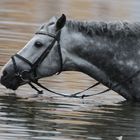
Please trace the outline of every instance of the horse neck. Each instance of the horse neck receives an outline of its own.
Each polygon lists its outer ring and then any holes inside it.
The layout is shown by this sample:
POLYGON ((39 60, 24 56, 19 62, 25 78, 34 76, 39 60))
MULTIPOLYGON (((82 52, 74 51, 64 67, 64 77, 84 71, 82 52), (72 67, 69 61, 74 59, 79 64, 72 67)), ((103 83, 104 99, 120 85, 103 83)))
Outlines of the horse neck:
POLYGON ((108 78, 104 72, 98 67, 98 63, 96 61, 100 62, 99 58, 100 58, 98 54, 99 50, 98 46, 100 46, 105 45, 101 43, 103 38, 101 38, 94 36, 95 37, 86 36, 86 35, 79 32, 74 31, 70 32, 66 29, 68 28, 64 28, 62 32, 61 38, 61 42, 63 61, 63 65, 64 71, 78 71, 82 72, 86 74, 103 83, 107 83, 105 82, 108 81, 108 78))

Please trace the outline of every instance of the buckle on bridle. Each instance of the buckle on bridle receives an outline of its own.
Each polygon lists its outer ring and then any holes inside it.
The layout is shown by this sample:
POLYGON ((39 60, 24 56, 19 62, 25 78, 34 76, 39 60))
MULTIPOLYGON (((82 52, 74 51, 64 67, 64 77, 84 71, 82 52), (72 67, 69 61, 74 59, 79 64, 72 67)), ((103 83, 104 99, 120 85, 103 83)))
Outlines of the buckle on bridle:
POLYGON ((30 80, 30 73, 31 75, 30 71, 26 70, 25 70, 19 75, 22 81, 25 82, 29 82, 30 80))

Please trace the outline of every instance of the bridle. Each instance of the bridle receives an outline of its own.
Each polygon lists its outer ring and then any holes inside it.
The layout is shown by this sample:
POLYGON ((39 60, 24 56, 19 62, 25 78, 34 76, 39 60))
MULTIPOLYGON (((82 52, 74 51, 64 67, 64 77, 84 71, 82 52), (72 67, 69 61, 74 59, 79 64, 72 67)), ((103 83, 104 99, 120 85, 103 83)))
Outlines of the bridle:
POLYGON ((93 94, 83 95, 79 95, 82 93, 90 89, 99 85, 101 83, 99 82, 98 82, 94 84, 86 89, 83 90, 79 92, 74 93, 70 95, 68 95, 61 93, 56 92, 49 89, 44 86, 37 81, 39 80, 36 80, 37 74, 37 69, 39 66, 44 60, 48 55, 52 49, 56 42, 57 42, 58 51, 60 59, 60 68, 58 74, 60 74, 62 72, 63 68, 63 62, 61 49, 60 42, 61 31, 62 30, 58 31, 56 35, 48 33, 42 32, 36 32, 36 34, 38 34, 48 36, 53 38, 52 42, 51 43, 44 51, 34 63, 32 63, 28 60, 22 56, 18 54, 16 54, 11 57, 13 64, 15 72, 15 76, 19 79, 23 81, 23 82, 27 82, 30 86, 38 92, 38 94, 42 94, 43 93, 42 89, 41 91, 34 85, 36 85, 44 89, 57 95, 63 96, 64 97, 68 97, 81 98, 88 97, 96 95, 102 94, 111 90, 131 80, 135 77, 140 73, 140 70, 137 71, 132 75, 126 79, 122 81, 121 82, 116 84, 112 87, 107 88, 107 89, 97 93, 93 94), (31 69, 27 71, 27 70, 20 72, 19 71, 16 62, 15 57, 16 57, 21 60, 28 64, 31 68, 31 69), (34 78, 35 79, 31 79, 29 75, 32 73, 34 78))
POLYGON ((44 91, 40 91, 37 87, 36 88, 34 84, 33 86, 33 83, 42 88, 48 91, 61 96, 66 97, 72 97, 79 98, 83 96, 78 96, 79 94, 88 90, 100 84, 100 82, 98 82, 84 90, 75 93, 70 95, 67 95, 53 91, 45 87, 38 82, 39 81, 35 79, 36 77, 37 75, 37 69, 39 66, 44 60, 48 55, 52 49, 55 43, 57 42, 58 51, 60 59, 60 68, 57 74, 60 74, 62 72, 63 68, 63 62, 61 49, 60 42, 61 31, 62 30, 58 31, 56 35, 49 33, 41 32, 41 31, 34 33, 36 34, 48 36, 53 38, 52 42, 51 43, 44 51, 34 63, 32 63, 28 60, 22 56, 18 54, 16 54, 11 57, 13 64, 16 78, 17 78, 23 81, 23 82, 27 82, 30 86, 38 92, 38 94, 42 94, 43 92, 44 91), (16 57, 29 65, 32 68, 29 70, 25 70, 21 72, 18 69, 15 58, 16 58, 16 57), (32 79, 31 79, 29 75, 32 73, 33 75, 34 79, 32 79))
POLYGON ((60 45, 60 39, 61 31, 58 31, 58 33, 56 35, 48 33, 42 32, 37 32, 34 34, 38 34, 48 36, 53 38, 53 41, 51 43, 43 52, 34 63, 32 63, 28 60, 22 56, 18 54, 13 55, 11 58, 13 63, 16 76, 16 77, 21 78, 22 81, 34 80, 33 79, 29 79, 29 75, 32 73, 34 78, 38 77, 37 76, 37 69, 39 66, 44 60, 48 55, 49 53, 52 49, 55 43, 57 42, 58 51, 60 59, 60 69, 58 73, 60 73, 62 71, 63 63, 61 50, 60 45), (16 56, 19 60, 20 59, 29 65, 31 68, 28 72, 27 70, 20 72, 18 70, 18 68, 16 64, 15 58, 16 56))

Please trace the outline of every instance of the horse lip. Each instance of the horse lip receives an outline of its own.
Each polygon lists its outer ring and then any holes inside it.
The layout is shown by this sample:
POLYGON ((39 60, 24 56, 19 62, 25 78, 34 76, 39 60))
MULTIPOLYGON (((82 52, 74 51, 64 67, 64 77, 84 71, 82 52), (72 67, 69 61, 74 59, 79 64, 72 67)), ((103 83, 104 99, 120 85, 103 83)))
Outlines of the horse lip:
POLYGON ((17 88, 20 86, 18 84, 14 85, 13 84, 1 83, 8 89, 17 90, 17 88))
POLYGON ((20 86, 6 86, 6 88, 14 90, 18 90, 16 89, 20 86))
POLYGON ((8 89, 16 90, 19 86, 20 85, 20 81, 17 79, 10 79, 12 78, 9 79, 1 76, 0 81, 0 83, 8 89))

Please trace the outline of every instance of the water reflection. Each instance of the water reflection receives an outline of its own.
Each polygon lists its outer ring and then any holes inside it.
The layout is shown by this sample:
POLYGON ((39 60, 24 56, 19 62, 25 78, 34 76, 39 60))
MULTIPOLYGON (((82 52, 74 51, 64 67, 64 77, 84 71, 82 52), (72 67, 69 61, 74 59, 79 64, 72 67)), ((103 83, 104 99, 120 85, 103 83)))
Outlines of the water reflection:
MULTIPOLYGON (((83 99, 77 99, 57 97, 51 94, 47 93, 42 97, 34 99, 24 99, 20 97, 29 96, 36 93, 32 89, 27 86, 22 87, 16 92, 16 96, 7 96, 5 92, 11 93, 1 86, 0 87, 0 140, 17 140, 15 139, 25 140, 31 139, 38 140, 79 140, 114 140, 119 136, 123 136, 123 139, 130 140, 140 140, 139 130, 140 132, 140 115, 139 111, 140 105, 136 103, 135 104, 120 102, 124 100, 114 92, 107 93, 103 95, 92 98, 83 99)), ((80 20, 121 20, 140 21, 139 10, 140 4, 140 0, 129 0, 125 1, 119 0, 85 0, 36 0, 0 0, 0 65, 2 66, 10 57, 12 55, 22 48, 33 35, 39 25, 47 21, 50 17, 64 13, 70 18, 80 20)), ((92 85, 95 81, 84 74, 68 72, 56 77, 50 77, 41 81, 43 84, 57 91, 57 90, 66 93, 74 92, 80 89, 83 89, 90 85, 92 85)), ((88 92, 88 94, 102 90, 106 87, 100 86, 88 92)))
POLYGON ((2 97, 0 100, 0 122, 1 126, 0 131, 0 139, 9 139, 7 138, 13 139, 17 138, 24 139, 30 139, 30 138, 39 140, 46 139, 64 139, 68 140, 71 139, 75 140, 94 139, 107 139, 112 140, 119 136, 123 136, 125 139, 130 140, 135 139, 139 139, 140 135, 139 133, 140 127, 140 115, 139 111, 140 105, 136 103, 134 104, 124 102, 119 104, 96 107, 95 106, 91 108, 86 110, 89 106, 85 104, 83 109, 80 104, 76 105, 67 104, 61 103, 55 103, 31 102, 21 101, 20 99, 13 97, 2 97), (81 112, 79 109, 76 108, 81 108, 81 112))

